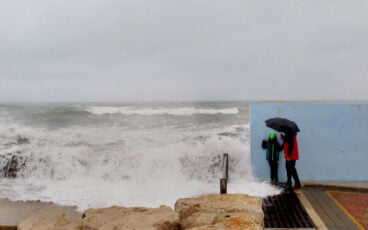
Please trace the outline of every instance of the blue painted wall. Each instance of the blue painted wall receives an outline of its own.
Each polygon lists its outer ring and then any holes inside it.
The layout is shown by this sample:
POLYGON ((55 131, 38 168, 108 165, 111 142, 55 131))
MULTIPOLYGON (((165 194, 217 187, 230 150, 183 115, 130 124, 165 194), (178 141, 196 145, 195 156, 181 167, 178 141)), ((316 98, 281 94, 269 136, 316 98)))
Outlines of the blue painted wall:
MULTIPOLYGON (((262 180, 269 180, 269 168, 268 163, 265 158, 265 151, 261 147, 261 143, 263 138, 267 137, 272 130, 266 127, 264 121, 273 117, 282 117, 287 118, 296 122, 301 131, 298 135, 298 140, 300 160, 295 163, 301 180, 356 181, 368 181, 368 104, 250 104, 251 160, 255 176, 262 180)), ((280 155, 279 176, 279 181, 286 181, 286 177, 285 162, 282 151, 280 155)), ((279 141, 281 142, 278 134, 279 141)))

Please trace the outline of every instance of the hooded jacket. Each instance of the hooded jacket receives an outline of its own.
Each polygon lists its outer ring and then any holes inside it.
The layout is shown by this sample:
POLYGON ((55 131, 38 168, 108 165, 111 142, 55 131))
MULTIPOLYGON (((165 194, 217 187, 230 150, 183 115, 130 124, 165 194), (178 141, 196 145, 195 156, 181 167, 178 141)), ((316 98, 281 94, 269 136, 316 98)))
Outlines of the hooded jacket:
POLYGON ((279 161, 279 153, 282 149, 282 147, 278 142, 276 137, 273 139, 268 138, 268 140, 263 140, 262 143, 262 147, 263 149, 267 149, 266 154, 266 159, 268 160, 275 161, 279 161))
POLYGON ((286 160, 298 160, 299 158, 298 150, 297 135, 285 135, 287 136, 281 135, 281 139, 283 140, 284 156, 286 160))

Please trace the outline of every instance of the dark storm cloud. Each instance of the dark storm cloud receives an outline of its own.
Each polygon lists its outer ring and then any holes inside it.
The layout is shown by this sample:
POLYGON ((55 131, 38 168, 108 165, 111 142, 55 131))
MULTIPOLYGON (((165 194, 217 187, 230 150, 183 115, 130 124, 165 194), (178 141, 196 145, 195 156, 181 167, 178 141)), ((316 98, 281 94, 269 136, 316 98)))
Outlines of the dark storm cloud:
POLYGON ((364 1, 208 1, 201 0, 177 1, 162 0, 96 1, 3 1, 0 11, 0 101, 76 101, 95 100, 99 101, 142 100, 190 100, 273 99, 332 100, 367 99, 368 69, 367 65, 368 53, 368 14, 368 2, 364 1))

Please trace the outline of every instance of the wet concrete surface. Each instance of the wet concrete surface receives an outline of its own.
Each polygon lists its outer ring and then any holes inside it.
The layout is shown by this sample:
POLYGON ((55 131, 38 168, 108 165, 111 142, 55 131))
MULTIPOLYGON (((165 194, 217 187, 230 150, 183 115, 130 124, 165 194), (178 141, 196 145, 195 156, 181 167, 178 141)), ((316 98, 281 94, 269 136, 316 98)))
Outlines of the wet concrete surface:
POLYGON ((49 213, 53 213, 58 214, 65 213, 65 216, 72 220, 81 219, 82 213, 78 212, 75 206, 62 206, 51 203, 38 201, 12 201, 9 199, 0 199, 0 230, 16 229, 15 226, 32 214, 42 211, 46 211, 49 213))

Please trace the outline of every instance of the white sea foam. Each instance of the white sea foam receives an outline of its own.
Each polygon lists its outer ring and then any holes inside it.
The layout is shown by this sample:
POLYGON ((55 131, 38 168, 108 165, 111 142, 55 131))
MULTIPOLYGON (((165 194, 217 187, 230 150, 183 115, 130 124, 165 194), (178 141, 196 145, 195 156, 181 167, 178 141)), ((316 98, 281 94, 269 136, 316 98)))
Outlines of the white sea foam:
POLYGON ((257 182, 252 173, 252 167, 250 163, 249 136, 249 124, 239 125, 232 124, 212 123, 194 126, 190 125, 181 128, 175 127, 170 127, 131 129, 121 126, 97 127, 93 126, 65 127, 54 129, 27 126, 18 124, 0 123, 0 168, 4 167, 8 159, 16 154, 25 158, 25 165, 18 173, 24 176, 14 179, 0 178, 0 197, 6 197, 15 200, 34 200, 51 201, 59 204, 70 205, 77 205, 80 211, 90 207, 98 208, 114 205, 156 207, 163 204, 173 206, 178 198, 194 196, 219 192, 219 179, 222 173, 220 168, 222 153, 229 153, 230 161, 230 177, 228 193, 245 193, 258 196, 265 196, 277 193, 278 190, 266 183, 257 182), (20 139, 29 140, 19 144, 20 139))
POLYGON ((91 113, 96 115, 113 114, 117 114, 119 113, 125 115, 166 115, 185 116, 189 116, 197 114, 239 114, 239 109, 235 107, 234 108, 218 109, 207 109, 190 107, 168 108, 147 108, 125 107, 99 106, 90 106, 85 110, 91 113))

